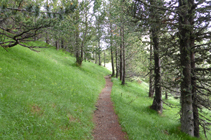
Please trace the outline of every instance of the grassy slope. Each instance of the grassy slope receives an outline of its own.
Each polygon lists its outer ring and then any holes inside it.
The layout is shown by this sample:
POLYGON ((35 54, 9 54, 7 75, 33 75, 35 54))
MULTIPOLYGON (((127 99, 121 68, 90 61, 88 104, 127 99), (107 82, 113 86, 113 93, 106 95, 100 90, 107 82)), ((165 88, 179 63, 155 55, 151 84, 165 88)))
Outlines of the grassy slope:
MULTIPOLYGON (((47 139, 52 140, 63 139, 92 139, 91 132, 94 126, 91 120, 95 102, 99 94, 105 83, 103 76, 108 74, 109 72, 103 68, 91 63, 83 63, 83 67, 76 67, 74 63, 75 59, 61 51, 57 51, 53 48, 41 49, 41 52, 37 53, 18 46, 8 49, 9 53, 0 47, 0 135, 0 139, 6 140, 31 139, 47 139)), ((177 109, 171 109, 165 106, 164 115, 159 115, 148 108, 153 100, 147 97, 147 87, 144 83, 140 85, 133 83, 128 83, 126 87, 121 86, 118 80, 113 79, 114 84, 112 90, 112 98, 115 103, 115 109, 120 118, 120 122, 124 129, 128 134, 130 139, 141 140, 139 139, 154 140, 161 139, 184 140, 193 139, 178 131, 179 127, 177 109)))
POLYGON ((61 51, 57 51, 53 48, 41 49, 39 53, 30 50, 19 46, 11 48, 7 52, 2 48, 0 46, 0 139, 7 140, 13 140, 26 139, 33 140, 42 139, 48 140, 59 139, 63 140, 68 139, 92 139, 91 132, 93 128, 92 115, 98 95, 105 84, 104 76, 110 73, 107 70, 94 64, 88 62, 84 62, 82 67, 76 67, 74 63, 75 59, 61 51))
MULTIPOLYGON (((148 87, 143 81, 141 85, 136 83, 132 83, 128 82, 126 86, 121 86, 118 79, 112 78, 114 84, 112 90, 112 99, 115 105, 115 110, 118 115, 120 119, 120 123, 128 134, 129 135, 129 139, 134 140, 189 140, 193 140, 197 138, 190 137, 179 131, 179 113, 178 115, 179 110, 175 108, 170 108, 164 104, 164 113, 161 115, 150 109, 149 108, 153 101, 151 98, 147 97, 148 93, 148 87)), ((169 99, 168 101, 176 105, 179 105, 175 99, 169 99)), ((211 137, 209 134, 208 139, 211 139, 211 137)), ((201 139, 205 139, 203 135, 201 139)))

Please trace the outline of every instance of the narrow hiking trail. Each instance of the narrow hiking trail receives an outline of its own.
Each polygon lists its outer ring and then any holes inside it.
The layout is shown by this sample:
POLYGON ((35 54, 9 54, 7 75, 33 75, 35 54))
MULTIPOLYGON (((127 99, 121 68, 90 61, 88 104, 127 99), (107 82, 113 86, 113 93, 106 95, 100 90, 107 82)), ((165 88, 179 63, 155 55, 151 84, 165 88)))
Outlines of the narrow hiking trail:
POLYGON ((107 76, 105 77, 106 81, 106 85, 105 87, 102 91, 100 95, 96 105, 97 109, 95 110, 94 117, 95 128, 93 132, 93 134, 94 140, 125 140, 128 138, 126 138, 127 136, 125 132, 122 132, 122 130, 120 124, 119 124, 117 115, 114 113, 113 104, 110 97, 112 86, 113 84, 109 76, 107 76))

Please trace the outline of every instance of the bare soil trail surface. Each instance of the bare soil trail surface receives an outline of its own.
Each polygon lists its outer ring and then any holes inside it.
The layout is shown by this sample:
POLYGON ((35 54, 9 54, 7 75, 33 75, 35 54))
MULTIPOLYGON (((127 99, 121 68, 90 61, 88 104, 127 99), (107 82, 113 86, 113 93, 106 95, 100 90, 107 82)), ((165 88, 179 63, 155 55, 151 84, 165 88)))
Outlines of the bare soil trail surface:
POLYGON ((124 131, 123 133, 120 125, 118 121, 118 118, 114 111, 112 102, 110 96, 113 83, 111 82, 111 78, 108 76, 105 77, 106 81, 106 85, 105 87, 102 91, 100 95, 96 105, 97 109, 95 111, 93 120, 94 120, 95 125, 95 129, 93 130, 93 134, 94 140, 125 140, 127 139, 127 135, 124 131))

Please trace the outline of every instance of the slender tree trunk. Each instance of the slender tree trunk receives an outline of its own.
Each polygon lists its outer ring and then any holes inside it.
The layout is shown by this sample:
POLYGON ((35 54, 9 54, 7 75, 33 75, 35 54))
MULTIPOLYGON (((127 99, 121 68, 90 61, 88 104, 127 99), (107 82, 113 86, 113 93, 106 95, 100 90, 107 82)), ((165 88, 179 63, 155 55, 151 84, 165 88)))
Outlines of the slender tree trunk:
POLYGON ((107 50, 104 50, 104 68, 105 66, 105 60, 106 56, 105 51, 107 50))
MULTIPOLYGON (((111 60, 112 72, 111 76, 113 77, 115 75, 114 64, 113 51, 113 46, 110 46, 111 48, 111 60)), ((112 43, 110 44, 112 45, 112 43)))
POLYGON ((111 60, 112 72, 111 76, 113 77, 115 74, 114 65, 113 52, 113 48, 112 44, 113 46, 112 41, 110 41, 111 53, 111 60))
MULTIPOLYGON (((126 76, 125 71, 126 73, 125 68, 125 51, 124 36, 124 19, 123 21, 124 17, 125 16, 121 15, 121 23, 122 23, 121 27, 122 35, 121 33, 121 38, 122 44, 121 42, 122 46, 122 51, 121 49, 122 53, 122 74, 121 76, 122 78, 121 77, 122 83, 120 84, 124 85, 125 83, 125 74, 126 76)), ((125 0, 122 0, 122 7, 121 5, 122 9, 123 13, 124 11, 124 7, 123 9, 125 0)))
POLYGON ((84 44, 82 44, 81 47, 81 54, 80 59, 81 57, 81 63, 80 61, 81 65, 83 60, 84 54, 84 50, 83 52, 84 46, 84 44))
MULTIPOLYGON (((123 68, 122 61, 122 42, 121 40, 120 45, 119 55, 120 57, 120 63, 119 61, 120 67, 119 71, 120 73, 120 79, 122 82, 122 75, 123 73, 122 68, 123 70, 122 66, 123 68)), ((120 36, 122 36, 122 28, 120 28, 120 36)))
POLYGON ((98 57, 99 55, 99 66, 101 66, 101 58, 100 51, 98 57))
POLYGON ((46 43, 49 44, 49 40, 48 33, 46 30, 46 43))
POLYGON ((193 97, 191 87, 192 86, 191 79, 191 60, 190 55, 191 57, 190 38, 190 29, 186 27, 190 26, 190 23, 188 17, 189 1, 193 1, 191 0, 188 1, 184 0, 180 0, 179 3, 180 12, 179 17, 179 29, 180 49, 180 57, 182 72, 181 91, 181 130, 186 133, 190 135, 190 136, 194 136, 194 127, 193 108, 193 104, 192 106, 193 101, 193 97))
POLYGON ((125 68, 126 70, 125 65, 125 50, 124 37, 124 25, 122 25, 122 58, 123 56, 122 61, 122 69, 123 67, 122 73, 123 71, 122 76, 122 83, 120 84, 125 85, 125 77, 126 73, 125 68))
MULTIPOLYGON (((46 29, 46 43, 49 44, 48 33, 46 29)), ((48 0, 46 2, 47 6, 48 4, 48 0)))
POLYGON ((150 68, 149 81, 149 97, 151 97, 152 98, 154 93, 153 88, 153 82, 152 84, 153 80, 153 76, 152 63, 152 45, 150 45, 150 68))
POLYGON ((59 50, 59 47, 57 39, 55 42, 56 49, 59 50))
POLYGON ((101 67, 101 51, 100 44, 100 40, 98 40, 98 44, 99 50, 98 49, 99 59, 99 64, 101 67))
POLYGON ((86 41, 86 37, 88 29, 88 23, 87 19, 88 21, 87 14, 87 10, 85 13, 85 31, 83 35, 83 41, 81 43, 81 53, 80 57, 81 61, 80 59, 81 63, 80 61, 81 65, 84 58, 84 45, 86 41))
MULTIPOLYGON (((80 49, 79 34, 79 23, 77 23, 76 28, 76 64, 80 66, 81 66, 82 62, 80 55, 80 49)), ((77 10, 76 13, 76 21, 80 20, 79 19, 79 10, 77 10)), ((77 4, 78 2, 78 0, 77 0, 77 4)))
POLYGON ((166 90, 165 92, 165 98, 167 101, 168 98, 168 94, 166 90))
MULTIPOLYGON (((110 44, 111 56, 111 60, 112 72, 111 77, 113 77, 115 75, 114 64, 113 49, 113 38, 112 25, 111 20, 110 23, 110 44)), ((111 8, 111 2, 110 4, 110 10, 111 8)), ((110 14, 111 16, 111 13, 110 14)))
POLYGON ((97 49, 95 52, 95 63, 96 65, 98 60, 96 59, 98 58, 97 53, 97 49))
POLYGON ((119 69, 118 64, 118 47, 116 46, 115 54, 116 64, 116 78, 118 78, 119 69))

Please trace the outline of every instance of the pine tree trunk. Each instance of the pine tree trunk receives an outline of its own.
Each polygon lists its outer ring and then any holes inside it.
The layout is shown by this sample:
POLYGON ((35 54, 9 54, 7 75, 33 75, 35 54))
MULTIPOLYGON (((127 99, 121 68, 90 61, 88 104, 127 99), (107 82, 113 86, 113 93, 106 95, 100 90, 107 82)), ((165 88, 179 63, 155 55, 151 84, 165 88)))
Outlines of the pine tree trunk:
POLYGON ((118 47, 116 46, 115 54, 116 64, 116 78, 118 78, 119 69, 118 64, 118 47))
MULTIPOLYGON (((113 51, 113 35, 112 28, 112 24, 110 21, 110 35, 111 33, 110 37, 110 41, 111 55, 111 60, 112 72, 111 76, 113 77, 115 75, 114 64, 113 51)), ((111 5, 110 4, 110 6, 111 6, 111 5)))
MULTIPOLYGON (((198 138, 200 137, 199 128, 199 118, 198 107, 197 96, 196 89, 195 72, 194 73, 195 65, 195 58, 194 49, 192 49, 191 52, 191 80, 192 90, 192 94, 193 104, 192 102, 193 110, 194 132, 194 137, 198 137, 198 138)), ((192 0, 190 2, 192 6, 190 11, 189 9, 189 12, 190 16, 189 21, 192 27, 190 33, 190 48, 194 48, 194 40, 195 42, 193 32, 194 28, 193 30, 194 22, 194 17, 193 10, 196 8, 193 8, 194 4, 194 1, 192 0)))
POLYGON ((165 98, 167 101, 168 97, 168 94, 165 90, 165 98))
MULTIPOLYGON (((186 133, 192 136, 194 136, 194 132, 193 113, 193 109, 192 105, 193 99, 192 101, 191 83, 191 72, 190 57, 187 56, 190 56, 190 49, 188 44, 186 43, 187 41, 186 39, 180 39, 182 40, 180 44, 181 58, 181 66, 183 70, 182 71, 183 76, 181 84, 181 130, 186 133)), ((183 37, 185 38, 185 32, 183 32, 183 37)))
POLYGON ((46 30, 46 43, 49 44, 49 40, 48 33, 46 30))
POLYGON ((101 66, 101 56, 99 52, 99 66, 101 66))
POLYGON ((155 65, 154 67, 155 81, 154 85, 155 91, 155 95, 152 106, 151 105, 151 109, 155 110, 160 113, 162 113, 162 100, 161 85, 160 86, 161 82, 160 68, 160 64, 159 51, 158 53, 159 49, 159 43, 158 38, 157 31, 153 29, 152 32, 152 37, 154 49, 153 48, 154 52, 154 61, 155 65))
POLYGON ((57 39, 55 42, 56 49, 59 50, 59 47, 57 39))
MULTIPOLYGON (((113 46, 112 46, 112 43, 110 44, 111 45, 110 47, 111 47, 111 66, 112 66, 112 73, 111 76, 113 77, 115 75, 115 71, 114 71, 113 46)), ((111 41, 112 42, 112 41, 111 41)))
POLYGON ((152 64, 152 45, 150 45, 150 68, 149 81, 149 97, 151 97, 152 98, 154 94, 153 89, 153 77, 152 73, 153 75, 152 64))
POLYGON ((97 57, 98 59, 97 53, 97 49, 95 52, 95 63, 96 65, 98 60, 97 57))
POLYGON ((100 44, 100 40, 98 41, 99 51, 98 49, 99 57, 99 64, 101 67, 101 51, 100 44))
POLYGON ((104 50, 104 68, 105 66, 105 60, 106 56, 105 51, 107 50, 104 50))
MULTIPOLYGON (((79 23, 77 23, 76 28, 76 64, 80 66, 81 66, 82 62, 80 55, 80 49, 79 34, 79 23)), ((79 10, 77 10, 76 13, 76 21, 80 20, 79 19, 79 10)), ((78 4, 78 1, 77 2, 78 4)))
POLYGON ((122 72, 123 72, 122 75, 122 83, 120 84, 124 85, 125 83, 125 75, 126 75, 125 71, 126 73, 125 68, 125 50, 124 37, 124 25, 122 25, 122 58, 123 56, 122 61, 122 69, 123 67, 122 72))
POLYGON ((194 136, 194 127, 193 108, 193 104, 192 106, 193 101, 193 97, 191 87, 191 60, 190 55, 191 57, 190 38, 190 29, 186 27, 191 25, 190 24, 188 17, 189 2, 188 2, 185 0, 180 0, 179 3, 180 12, 179 17, 179 29, 180 49, 180 59, 182 71, 181 91, 181 130, 186 133, 190 135, 190 136, 194 136))
POLYGON ((88 20, 87 16, 87 12, 85 12, 85 33, 83 33, 83 41, 81 43, 81 55, 80 56, 81 62, 80 62, 82 66, 82 62, 84 58, 84 45, 86 41, 86 37, 88 29, 88 25, 87 21, 88 23, 87 19, 88 20))
POLYGON ((196 83, 194 75, 195 76, 194 70, 195 68, 195 61, 194 52, 191 52, 191 71, 192 75, 191 79, 192 91, 193 98, 192 96, 193 102, 193 110, 194 126, 194 137, 198 137, 200 136, 199 129, 199 120, 198 105, 197 99, 196 88, 196 83))
MULTIPOLYGON (((155 76, 154 78, 155 82, 154 84, 155 94, 152 106, 151 105, 151 109, 155 110, 160 113, 162 113, 163 107, 162 100, 161 83, 160 65, 159 48, 159 39, 158 34, 160 29, 159 25, 155 25, 154 23, 151 23, 151 28, 150 33, 151 31, 151 36, 153 44, 154 58, 154 72, 155 76), (159 27, 156 27, 157 26, 159 27)), ((155 10, 153 7, 151 7, 150 12, 150 18, 155 20, 157 21, 159 20, 155 10)), ((150 4, 152 5, 156 4, 156 0, 150 0, 150 4)))
POLYGON ((84 48, 83 44, 82 43, 81 48, 81 54, 80 59, 81 57, 81 63, 80 61, 81 65, 83 60, 84 54, 83 48, 84 48))
MULTIPOLYGON (((120 43, 120 48, 119 52, 120 60, 119 62, 120 66, 119 70, 120 76, 120 80, 122 80, 123 69, 122 71, 123 67, 122 62, 122 40, 120 43)), ((120 28, 120 36, 122 36, 122 28, 120 28)))

